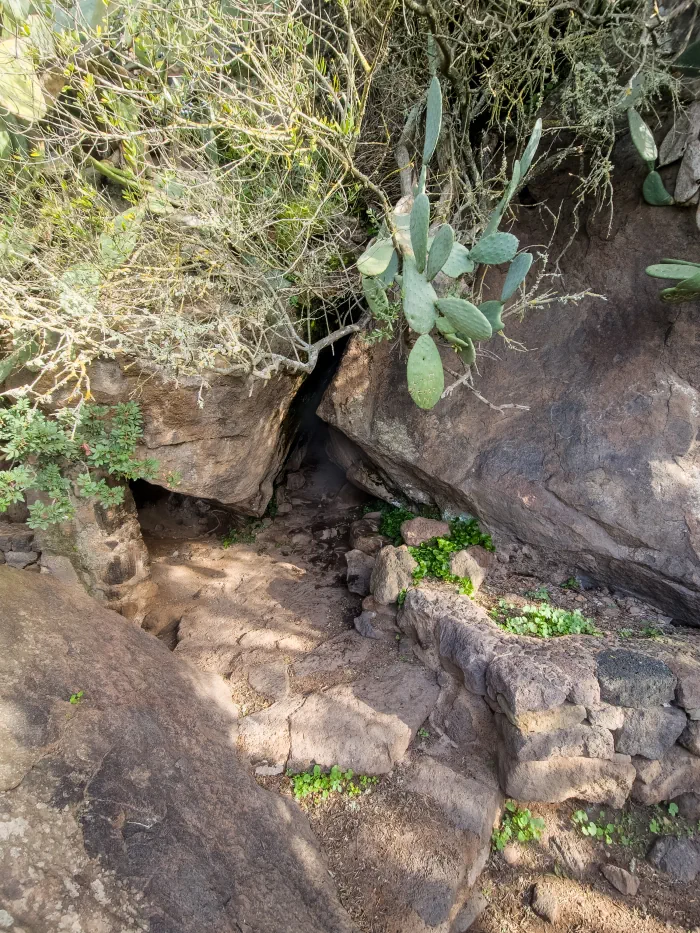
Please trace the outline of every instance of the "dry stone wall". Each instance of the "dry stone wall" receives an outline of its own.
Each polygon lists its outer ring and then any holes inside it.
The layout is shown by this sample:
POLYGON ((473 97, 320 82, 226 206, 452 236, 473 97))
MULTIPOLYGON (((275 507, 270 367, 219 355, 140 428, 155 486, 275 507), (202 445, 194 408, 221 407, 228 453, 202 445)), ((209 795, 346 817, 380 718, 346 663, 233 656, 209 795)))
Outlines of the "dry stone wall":
POLYGON ((468 692, 483 697, 493 712, 500 737, 498 758, 501 787, 508 796, 524 801, 556 803, 572 797, 618 807, 629 797, 647 805, 698 792, 700 785, 700 658, 653 642, 644 651, 630 650, 609 637, 569 636, 545 640, 517 636, 500 629, 481 607, 440 587, 424 586, 410 589, 397 619, 401 631, 415 642, 414 652, 431 668, 457 674, 468 692))

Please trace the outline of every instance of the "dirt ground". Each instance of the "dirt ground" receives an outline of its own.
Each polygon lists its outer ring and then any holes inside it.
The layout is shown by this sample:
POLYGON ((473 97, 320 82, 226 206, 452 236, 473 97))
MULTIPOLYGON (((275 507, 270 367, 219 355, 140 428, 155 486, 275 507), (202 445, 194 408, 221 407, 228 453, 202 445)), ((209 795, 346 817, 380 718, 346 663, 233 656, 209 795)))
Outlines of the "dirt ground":
MULTIPOLYGON (((157 635, 201 667, 225 675, 242 716, 265 708, 275 699, 249 687, 250 659, 269 665, 283 657, 287 669, 321 644, 352 629, 361 601, 344 587, 344 553, 349 547, 349 524, 362 514, 362 496, 345 485, 341 473, 322 460, 303 468, 304 488, 286 497, 292 508, 260 523, 241 523, 236 542, 223 549, 220 538, 232 520, 225 512, 167 499, 141 505, 141 519, 160 591, 147 625, 157 635)), ((700 884, 676 884, 643 858, 655 837, 648 828, 657 811, 628 804, 623 812, 607 811, 606 820, 627 826, 629 845, 599 843, 582 836, 571 815, 581 807, 597 819, 599 808, 571 801, 555 806, 532 805, 532 811, 546 820, 541 841, 517 846, 508 863, 503 854, 493 851, 478 884, 489 904, 472 928, 477 933, 570 933, 657 933, 668 931, 700 933, 700 884), (636 897, 620 895, 599 872, 606 862, 629 869, 641 879, 636 897), (539 918, 532 909, 533 887, 545 881, 561 911, 554 923, 539 918)), ((386 887, 378 884, 381 871, 392 872, 392 847, 414 861, 416 871, 447 871, 460 853, 434 837, 436 818, 427 799, 421 807, 404 791, 403 763, 358 798, 335 795, 318 803, 301 802, 324 853, 344 906, 362 933, 409 933, 389 926, 386 887), (380 869, 366 858, 367 833, 387 841, 387 867, 380 869)), ((617 632, 630 648, 659 640, 700 653, 700 631, 673 627, 670 619, 652 607, 620 593, 571 584, 572 569, 543 562, 528 548, 512 547, 501 555, 496 571, 476 599, 488 609, 500 599, 535 601, 546 586, 552 605, 583 611, 603 632, 617 632)), ((398 643, 372 642, 372 651, 349 671, 340 665, 331 675, 295 685, 307 692, 332 685, 398 659, 410 665, 418 661, 400 656, 398 643)), ((406 757, 420 756, 438 739, 427 721, 406 757)), ((261 784, 291 797, 289 777, 257 777, 261 784)))

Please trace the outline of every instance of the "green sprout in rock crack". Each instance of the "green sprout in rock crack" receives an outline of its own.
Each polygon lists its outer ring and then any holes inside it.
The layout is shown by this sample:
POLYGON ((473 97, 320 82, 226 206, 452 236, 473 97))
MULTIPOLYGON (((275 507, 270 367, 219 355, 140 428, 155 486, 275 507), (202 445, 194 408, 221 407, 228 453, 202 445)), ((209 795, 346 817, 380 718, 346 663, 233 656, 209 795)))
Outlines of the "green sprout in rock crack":
POLYGON ((513 634, 544 638, 568 635, 601 635, 592 620, 583 616, 578 609, 573 612, 555 607, 543 602, 539 606, 531 605, 517 607, 501 598, 497 607, 490 609, 490 615, 501 628, 513 634))
POLYGON ((605 820, 605 811, 600 811, 599 815, 595 821, 583 810, 577 810, 572 816, 572 821, 578 828, 583 835, 592 838, 602 840, 608 845, 612 844, 613 838, 618 831, 618 827, 615 824, 605 820))
POLYGON ((365 775, 355 775, 352 770, 344 771, 335 764, 328 773, 323 772, 319 765, 315 765, 310 771, 298 773, 287 771, 287 777, 291 780, 293 795, 297 801, 309 798, 315 803, 326 799, 333 794, 344 794, 352 798, 370 790, 371 786, 378 783, 378 778, 365 775))
POLYGON ((544 585, 540 585, 537 589, 525 591, 524 595, 529 598, 545 602, 550 602, 551 596, 548 587, 544 585))
POLYGON ((84 696, 84 690, 79 690, 71 695, 69 701, 73 705, 77 705, 81 701, 84 696))
POLYGON ((580 582, 576 578, 572 576, 560 584, 560 589, 570 590, 578 592, 581 588, 580 582))
POLYGON ((426 739, 430 737, 430 731, 425 728, 420 728, 417 733, 418 736, 426 739))
POLYGON ((634 638, 659 639, 664 637, 664 632, 655 626, 651 625, 648 625, 638 630, 627 628, 620 629, 617 634, 621 638, 634 638))
POLYGON ((505 804, 505 812, 499 826, 492 832, 492 845, 495 850, 502 851, 508 843, 513 842, 526 843, 539 840, 545 827, 545 820, 539 817, 534 817, 529 809, 521 809, 514 800, 507 800, 505 804))

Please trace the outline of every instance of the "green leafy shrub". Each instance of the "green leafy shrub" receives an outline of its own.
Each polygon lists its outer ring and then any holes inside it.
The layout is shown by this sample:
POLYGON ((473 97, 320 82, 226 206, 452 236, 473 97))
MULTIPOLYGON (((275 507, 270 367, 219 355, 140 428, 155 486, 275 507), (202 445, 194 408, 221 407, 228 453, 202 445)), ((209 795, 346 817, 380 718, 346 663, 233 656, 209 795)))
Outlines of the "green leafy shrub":
POLYGON ((450 567, 450 559, 453 553, 478 544, 488 550, 494 551, 494 547, 490 536, 481 532, 477 519, 455 519, 450 522, 450 536, 443 538, 436 538, 417 546, 409 547, 409 551, 419 566, 413 571, 414 582, 418 583, 427 576, 458 586, 461 595, 471 595, 473 591, 471 580, 466 577, 459 577, 452 573, 450 567))
POLYGON ((384 503, 381 508, 382 514, 379 527, 379 533, 391 539, 394 545, 399 546, 403 541, 400 530, 403 523, 416 517, 416 513, 402 507, 396 507, 390 506, 384 503))
POLYGON ((529 809, 521 809, 514 800, 507 800, 505 804, 505 812, 500 824, 492 833, 492 845, 495 850, 502 851, 509 842, 527 843, 539 840, 545 827, 545 819, 534 817, 529 809))
POLYGON ((578 810, 572 816, 572 821, 578 828, 583 835, 604 841, 608 845, 612 844, 617 828, 615 824, 610 822, 605 822, 605 811, 601 811, 597 821, 590 818, 586 812, 582 810, 578 810))
POLYGON ((158 473, 158 462, 151 458, 141 460, 136 457, 136 447, 143 434, 143 420, 138 403, 129 402, 110 407, 84 404, 75 409, 62 409, 49 417, 24 397, 8 408, 0 410, 0 451, 10 467, 0 473, 0 512, 6 511, 11 504, 22 501, 28 491, 44 493, 49 502, 40 500, 29 505, 29 527, 42 528, 74 517, 74 507, 69 496, 72 489, 81 497, 96 500, 107 509, 124 501, 124 481, 139 479, 154 480, 158 473))
POLYGON ((592 620, 583 616, 580 610, 570 611, 557 608, 545 603, 517 607, 502 598, 496 607, 490 610, 491 615, 500 627, 514 634, 545 638, 566 635, 601 635, 592 620))
POLYGON ((378 778, 364 775, 356 776, 352 770, 343 771, 335 764, 328 773, 323 772, 319 765, 315 765, 310 771, 294 774, 288 770, 287 775, 291 782, 294 798, 300 801, 310 797, 314 803, 326 799, 332 794, 344 794, 350 797, 355 797, 370 789, 374 785, 378 783, 378 778))

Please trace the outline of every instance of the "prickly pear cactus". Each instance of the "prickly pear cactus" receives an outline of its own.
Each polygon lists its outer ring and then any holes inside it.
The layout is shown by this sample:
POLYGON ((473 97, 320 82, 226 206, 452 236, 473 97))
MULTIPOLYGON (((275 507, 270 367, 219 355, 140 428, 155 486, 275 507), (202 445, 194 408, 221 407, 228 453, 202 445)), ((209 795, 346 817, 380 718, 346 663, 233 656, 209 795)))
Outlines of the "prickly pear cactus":
POLYGON ((407 366, 408 389, 416 404, 423 409, 433 408, 444 391, 444 374, 440 353, 430 332, 436 331, 469 369, 476 361, 476 341, 486 340, 503 331, 502 315, 505 304, 525 280, 533 260, 529 253, 518 254, 518 239, 512 234, 497 230, 512 197, 531 166, 542 132, 541 120, 537 121, 521 159, 514 162, 510 180, 480 239, 470 248, 458 242, 450 224, 443 224, 430 236, 430 200, 426 192, 427 168, 439 141, 442 119, 442 96, 439 78, 434 73, 427 94, 423 159, 418 181, 413 190, 413 204, 410 214, 392 213, 383 224, 378 240, 363 253, 356 263, 363 277, 363 292, 370 311, 379 318, 386 315, 389 304, 388 291, 400 284, 403 315, 410 330, 419 335, 409 355, 407 366), (498 265, 512 262, 499 300, 485 301, 478 307, 474 302, 458 297, 439 298, 432 283, 439 275, 442 289, 447 279, 460 280, 473 275, 478 265, 498 265))

